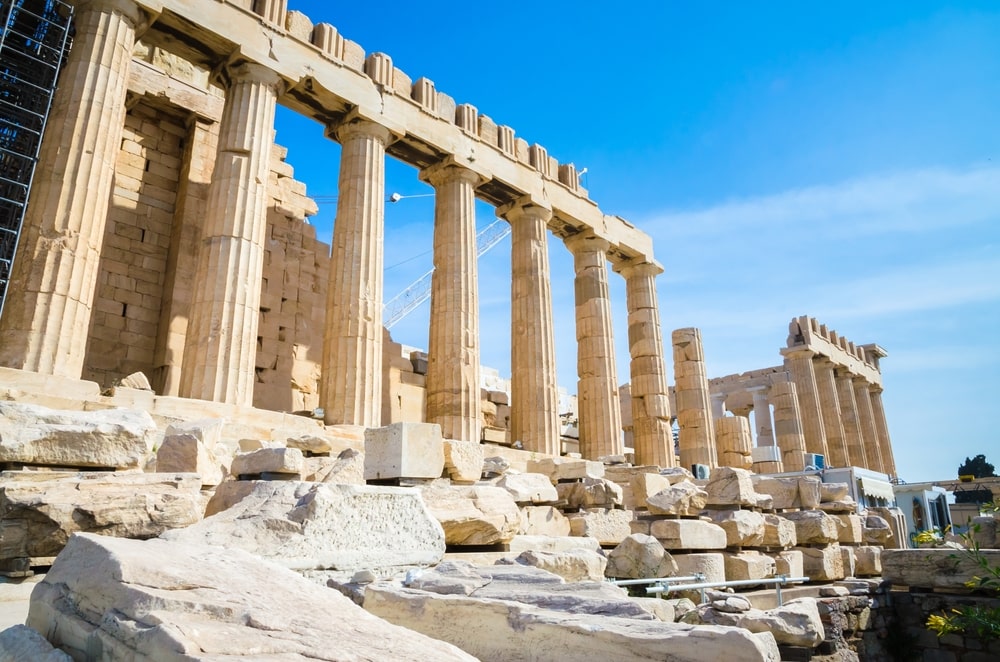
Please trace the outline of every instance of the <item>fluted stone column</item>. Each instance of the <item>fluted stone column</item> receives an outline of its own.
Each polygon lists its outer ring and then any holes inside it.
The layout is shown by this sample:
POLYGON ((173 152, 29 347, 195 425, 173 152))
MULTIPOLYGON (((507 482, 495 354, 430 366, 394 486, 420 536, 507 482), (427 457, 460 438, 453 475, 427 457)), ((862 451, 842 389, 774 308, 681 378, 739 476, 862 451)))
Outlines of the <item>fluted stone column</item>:
POLYGON ((383 269, 385 148, 390 138, 389 130, 370 121, 355 120, 341 125, 334 132, 342 147, 338 189, 339 193, 331 256, 320 398, 326 423, 378 427, 381 423, 383 269))
POLYGON ((867 461, 867 468, 879 472, 885 472, 882 463, 877 430, 869 390, 869 383, 864 377, 855 377, 853 381, 854 392, 858 410, 862 441, 867 461))
POLYGON ((725 416, 714 420, 718 460, 719 465, 744 469, 750 469, 753 463, 752 458, 752 434, 748 419, 740 416, 725 416))
POLYGON ((254 371, 266 232, 267 181, 269 177, 275 110, 280 78, 271 70, 258 64, 245 64, 230 71, 231 79, 221 120, 217 155, 209 191, 203 230, 198 252, 198 264, 182 367, 182 396, 246 406, 253 404, 254 371))
POLYGON ((512 324, 511 355, 512 375, 511 439, 522 443, 525 449, 555 455, 561 453, 551 289, 547 243, 547 222, 552 214, 551 210, 528 201, 517 201, 498 210, 498 214, 506 218, 512 226, 512 324))
POLYGON ((877 435, 879 439, 880 453, 883 471, 891 477, 898 477, 886 419, 882 397, 882 387, 877 385, 869 385, 869 391, 877 435))
POLYGON ((776 442, 781 450, 783 471, 802 471, 805 467, 804 453, 806 453, 805 438, 801 422, 801 411, 797 394, 796 384, 792 382, 778 382, 771 386, 770 399, 774 409, 774 426, 776 442))
POLYGON ((577 235, 566 240, 566 245, 574 256, 578 385, 577 393, 578 403, 580 452, 586 460, 623 453, 621 415, 617 384, 617 374, 614 352, 614 339, 607 271, 607 251, 610 245, 606 240, 592 236, 577 235))
POLYGON ((868 463, 864 449, 857 405, 854 392, 851 373, 843 369, 836 369, 835 375, 841 414, 848 454, 848 466, 868 467, 868 463))
POLYGON ((673 331, 672 339, 675 374, 675 394, 679 429, 680 465, 688 469, 694 464, 703 464, 712 467, 718 466, 714 427, 712 419, 709 390, 700 331, 696 328, 684 328, 673 331))
POLYGON ((803 430, 807 452, 827 455, 828 450, 819 397, 813 363, 814 352, 807 349, 790 349, 786 348, 781 351, 785 358, 785 364, 796 386, 803 430))
POLYGON ((645 262, 639 264, 629 263, 619 270, 625 279, 628 316, 628 335, 630 354, 630 385, 634 451, 637 464, 665 467, 676 466, 672 429, 667 376, 663 350, 663 342, 656 291, 655 278, 663 270, 658 264, 645 262))
POLYGON ((753 407, 757 437, 757 446, 770 446, 775 444, 772 420, 771 415, 770 402, 765 388, 757 388, 752 391, 753 407))
POLYGON ((817 356, 814 360, 814 369, 827 444, 826 467, 845 467, 850 465, 847 443, 845 437, 844 425, 841 419, 841 408, 834 373, 834 365, 826 356, 817 356))
POLYGON ((0 362, 2 366, 77 379, 81 377, 116 160, 121 146, 129 68, 140 10, 129 0, 83 0, 76 2, 74 43, 60 76, 35 173, 35 178, 0 326, 0 362))
POLYGON ((480 359, 475 201, 475 187, 480 181, 480 176, 468 169, 451 163, 443 163, 425 170, 420 176, 435 187, 434 270, 432 277, 428 361, 426 376, 426 422, 440 424, 444 438, 480 442, 480 359))

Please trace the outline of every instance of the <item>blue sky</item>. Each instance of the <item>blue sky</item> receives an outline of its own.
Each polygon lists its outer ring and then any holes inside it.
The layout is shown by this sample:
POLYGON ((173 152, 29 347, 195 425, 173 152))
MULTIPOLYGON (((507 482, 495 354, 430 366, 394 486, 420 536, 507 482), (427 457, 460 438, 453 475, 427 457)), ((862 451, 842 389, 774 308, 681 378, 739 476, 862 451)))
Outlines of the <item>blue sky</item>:
MULTIPOLYGON (((882 363, 887 415, 900 476, 909 482, 951 477, 964 458, 981 452, 1000 467, 1000 445, 995 402, 1000 389, 1000 36, 1000 10, 995 2, 766 2, 631 2, 610 13, 607 3, 511 1, 499 4, 441 2, 326 3, 290 0, 289 7, 329 23, 369 52, 384 51, 413 79, 425 76, 460 103, 469 103, 561 160, 588 170, 581 180, 604 211, 623 216, 651 235, 664 272, 658 282, 664 336, 685 325, 701 328, 711 377, 780 364, 789 319, 807 313, 859 344, 876 341, 890 353, 882 363)), ((413 196, 386 207, 386 297, 391 297, 430 268, 433 199, 413 196)), ((290 149, 288 159, 313 195, 336 196, 337 144, 324 140, 319 125, 279 109, 277 141, 290 149)), ((509 372, 509 242, 480 259, 483 363, 509 372)), ((572 260, 561 242, 550 239, 560 384, 576 390, 572 260)), ((620 379, 628 381, 624 283, 611 275, 620 379)), ((416 196, 430 193, 412 168, 389 159, 386 191, 416 196)), ((395 340, 426 347, 427 304, 392 330, 395 340)), ((329 238, 336 206, 324 203, 314 221, 320 236, 329 238)), ((493 221, 493 208, 479 204, 479 227, 493 221)))

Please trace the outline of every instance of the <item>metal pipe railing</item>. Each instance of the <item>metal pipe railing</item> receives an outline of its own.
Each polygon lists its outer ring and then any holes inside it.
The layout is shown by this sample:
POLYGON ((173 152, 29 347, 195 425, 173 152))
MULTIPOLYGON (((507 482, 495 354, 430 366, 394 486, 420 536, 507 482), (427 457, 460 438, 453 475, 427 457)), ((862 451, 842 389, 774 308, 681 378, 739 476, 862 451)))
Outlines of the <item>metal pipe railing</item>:
POLYGON ((625 586, 647 584, 660 584, 685 581, 689 582, 696 581, 704 581, 705 575, 701 573, 696 573, 689 576, 666 577, 660 578, 628 579, 624 580, 611 580, 612 583, 618 586, 625 586))
POLYGON ((646 589, 647 594, 661 594, 665 592, 670 592, 686 590, 699 590, 701 602, 705 603, 705 590, 711 588, 717 588, 747 586, 767 585, 771 584, 775 585, 777 600, 779 606, 783 605, 781 590, 782 584, 811 581, 809 577, 789 577, 785 575, 778 575, 772 578, 745 580, 736 580, 717 582, 705 582, 686 584, 682 584, 678 586, 653 586, 646 589))

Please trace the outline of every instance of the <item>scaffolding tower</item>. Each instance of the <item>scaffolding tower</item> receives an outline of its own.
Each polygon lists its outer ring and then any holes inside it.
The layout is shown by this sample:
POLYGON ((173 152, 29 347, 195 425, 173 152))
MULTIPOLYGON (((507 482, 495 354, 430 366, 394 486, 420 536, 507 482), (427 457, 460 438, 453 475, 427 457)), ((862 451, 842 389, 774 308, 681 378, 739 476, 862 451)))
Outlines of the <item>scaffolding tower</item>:
POLYGON ((61 0, 0 0, 0 124, 0 315, 2 315, 10 277, 39 150, 50 108, 58 74, 68 48, 72 7, 61 0))

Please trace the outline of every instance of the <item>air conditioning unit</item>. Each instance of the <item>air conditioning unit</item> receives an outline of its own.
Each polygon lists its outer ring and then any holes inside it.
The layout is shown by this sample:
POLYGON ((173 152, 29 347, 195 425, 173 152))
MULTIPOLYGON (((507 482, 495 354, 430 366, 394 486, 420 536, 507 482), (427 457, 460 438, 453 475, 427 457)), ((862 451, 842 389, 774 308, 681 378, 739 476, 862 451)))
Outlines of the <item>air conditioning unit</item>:
POLYGON ((768 446, 759 446, 751 449, 751 458, 753 463, 774 462, 778 462, 782 460, 780 448, 774 445, 768 446))
POLYGON ((695 479, 708 480, 710 475, 710 469, 708 465, 700 464, 692 464, 691 471, 695 479))
POLYGON ((825 455, 814 453, 805 453, 804 456, 805 465, 806 469, 815 469, 820 470, 825 469, 825 455))

